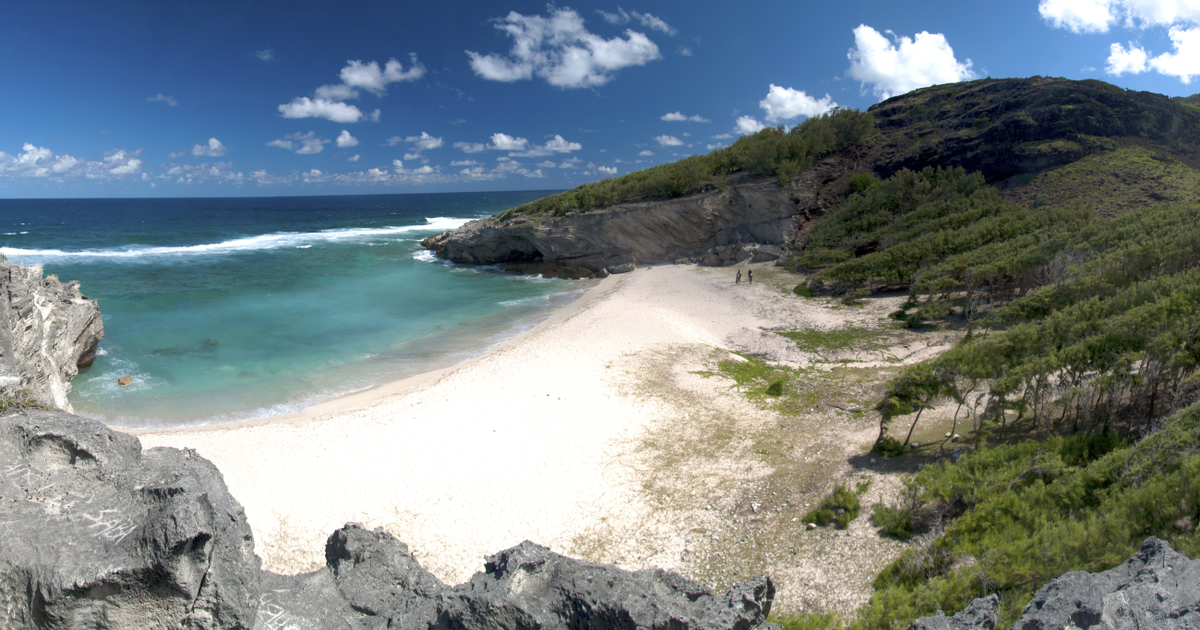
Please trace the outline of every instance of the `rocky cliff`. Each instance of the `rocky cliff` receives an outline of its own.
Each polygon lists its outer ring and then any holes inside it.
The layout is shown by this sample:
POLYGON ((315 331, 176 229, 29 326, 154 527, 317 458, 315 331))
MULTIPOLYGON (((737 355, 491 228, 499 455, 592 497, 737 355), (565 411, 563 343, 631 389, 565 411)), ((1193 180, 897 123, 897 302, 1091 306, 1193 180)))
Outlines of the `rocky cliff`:
POLYGON ((829 205, 834 197, 828 186, 849 172, 850 164, 845 160, 831 157, 802 172, 787 187, 780 187, 774 178, 742 175, 723 189, 669 200, 623 204, 584 213, 567 212, 564 216, 489 218, 473 221, 460 228, 427 239, 421 244, 442 258, 463 264, 538 263, 551 267, 569 267, 594 272, 619 265, 675 261, 680 258, 694 259, 714 266, 758 256, 760 261, 775 258, 796 241, 802 225, 829 205), (750 244, 769 246, 757 248, 750 244))
POLYGON ((71 389, 70 381, 77 375, 80 368, 89 366, 95 358, 98 344, 103 337, 103 326, 97 302, 82 295, 77 280, 64 284, 54 275, 43 278, 43 266, 25 266, 0 260, 0 388, 16 386, 27 389, 43 404, 71 411, 67 396, 71 389))
MULTIPOLYGON (((1200 560, 1190 560, 1156 537, 1149 537, 1134 555, 1121 565, 1100 573, 1072 572, 1055 579, 1040 590, 1013 625, 1011 630, 1042 630, 1054 628, 1101 629, 1134 628, 1179 629, 1200 627, 1200 560)), ((964 610, 949 618, 943 614, 919 619, 913 625, 914 630, 994 630, 997 624, 998 597, 993 595, 977 599, 964 610)))
POLYGON ((659 570, 630 572, 564 557, 528 542, 489 557, 484 570, 462 585, 448 587, 422 568, 403 543, 384 532, 350 524, 330 536, 326 546, 326 567, 306 575, 284 576, 262 571, 242 508, 229 493, 217 468, 194 452, 161 447, 143 451, 136 437, 111 431, 100 423, 57 411, 0 417, 0 629, 202 629, 497 629, 711 629, 749 630, 763 626, 775 592, 769 577, 754 578, 721 595, 676 574, 659 570))

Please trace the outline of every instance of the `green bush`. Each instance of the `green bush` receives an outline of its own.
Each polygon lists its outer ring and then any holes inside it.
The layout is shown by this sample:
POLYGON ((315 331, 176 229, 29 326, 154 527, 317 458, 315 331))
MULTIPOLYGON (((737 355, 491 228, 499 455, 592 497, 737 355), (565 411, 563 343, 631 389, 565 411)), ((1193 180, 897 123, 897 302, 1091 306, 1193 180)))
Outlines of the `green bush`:
POLYGON ((778 397, 782 395, 783 391, 783 381, 774 381, 769 385, 765 391, 766 395, 778 397))
POLYGON ((903 444, 898 440, 890 436, 885 436, 873 446, 873 451, 881 455, 891 457, 904 455, 905 451, 903 444))
POLYGON ((852 193, 860 193, 879 183, 879 180, 871 174, 867 173, 855 173, 849 181, 849 188, 852 193))
POLYGON ((901 508, 894 508, 881 504, 876 504, 873 508, 872 520, 879 527, 883 533, 903 539, 910 539, 914 530, 914 525, 912 514, 909 510, 901 508))
POLYGON ((807 283, 800 283, 794 287, 793 292, 796 295, 801 297, 810 298, 814 296, 814 291, 807 283))
POLYGON ((851 490, 839 483, 835 487, 833 493, 828 497, 824 499, 819 507, 806 513, 803 517, 804 521, 823 526, 832 523, 839 529, 845 529, 859 514, 861 510, 861 503, 858 496, 866 490, 866 485, 860 484, 857 492, 851 490))

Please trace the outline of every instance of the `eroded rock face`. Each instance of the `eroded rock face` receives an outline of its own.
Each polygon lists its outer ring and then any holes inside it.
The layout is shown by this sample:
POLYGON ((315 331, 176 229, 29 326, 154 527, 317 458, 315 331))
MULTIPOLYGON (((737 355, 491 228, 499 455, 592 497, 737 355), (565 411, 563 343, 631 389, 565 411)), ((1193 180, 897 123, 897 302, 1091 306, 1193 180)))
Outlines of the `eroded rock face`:
MULTIPOLYGON (((1101 573, 1071 572, 1051 581, 1036 594, 1011 629, 1016 630, 1042 630, 1062 628, 1143 628, 1166 629, 1200 628, 1200 560, 1191 560, 1174 550, 1163 540, 1151 536, 1134 555, 1117 567, 1101 573)), ((941 615, 919 619, 914 624, 914 628, 958 630, 992 630, 996 623, 997 598, 993 596, 977 599, 967 609, 949 618, 941 615)))
POLYGON ((515 262, 541 262, 548 265, 568 265, 596 271, 618 265, 669 262, 688 257, 702 258, 710 249, 742 243, 754 243, 785 248, 794 244, 804 222, 830 205, 832 197, 823 187, 849 172, 850 164, 834 157, 804 171, 787 187, 779 187, 774 178, 752 177, 717 191, 664 201, 631 203, 568 216, 527 218, 518 215, 503 221, 495 217, 473 221, 455 230, 426 239, 422 245, 444 259, 467 264, 493 264, 515 262))
POLYGON ((143 451, 136 437, 114 432, 100 423, 61 412, 38 412, 0 418, 0 628, 122 629, 227 628, 333 630, 368 628, 496 630, 589 628, 596 629, 748 630, 765 626, 775 587, 765 575, 737 586, 723 596, 671 572, 652 570, 633 572, 567 558, 529 541, 488 558, 486 570, 460 586, 447 587, 420 566, 405 544, 385 532, 351 524, 333 533, 327 543, 324 569, 291 577, 261 571, 243 510, 229 494, 216 467, 192 451, 162 448, 143 451))
POLYGON ((72 412, 67 396, 71 389, 70 381, 77 375, 80 368, 90 366, 96 355, 98 345, 104 334, 98 303, 82 295, 77 280, 62 284, 55 275, 42 278, 43 267, 0 262, 0 388, 14 386, 26 388, 42 403, 72 412))

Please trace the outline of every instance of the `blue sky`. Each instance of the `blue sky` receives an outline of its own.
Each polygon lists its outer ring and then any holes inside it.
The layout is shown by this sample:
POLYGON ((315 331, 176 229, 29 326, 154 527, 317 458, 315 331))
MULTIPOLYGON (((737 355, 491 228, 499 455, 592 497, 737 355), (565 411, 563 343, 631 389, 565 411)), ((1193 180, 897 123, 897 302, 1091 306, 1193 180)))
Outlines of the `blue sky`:
POLYGON ((1053 76, 1102 79, 1126 88, 1180 96, 1200 91, 1200 3, 1196 0, 1030 0, 1000 3, 928 2, 746 2, 712 1, 530 2, 229 2, 205 0, 99 3, 8 3, 0 29, 0 197, 81 197, 323 195, 567 188, 715 149, 764 124, 793 125, 834 105, 864 109, 888 96, 931 84, 981 77, 1053 76))

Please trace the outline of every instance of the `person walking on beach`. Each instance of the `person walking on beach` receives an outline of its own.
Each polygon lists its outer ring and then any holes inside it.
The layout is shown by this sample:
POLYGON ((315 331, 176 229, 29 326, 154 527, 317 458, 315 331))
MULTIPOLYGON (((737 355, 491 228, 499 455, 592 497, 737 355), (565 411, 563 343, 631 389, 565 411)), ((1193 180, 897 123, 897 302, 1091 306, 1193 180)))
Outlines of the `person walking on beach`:
POLYGON ((747 272, 748 278, 748 282, 751 283, 753 282, 753 273, 751 268, 747 272))
POLYGON ((739 270, 738 269, 735 280, 735 284, 740 284, 741 276, 741 271, 739 270))

